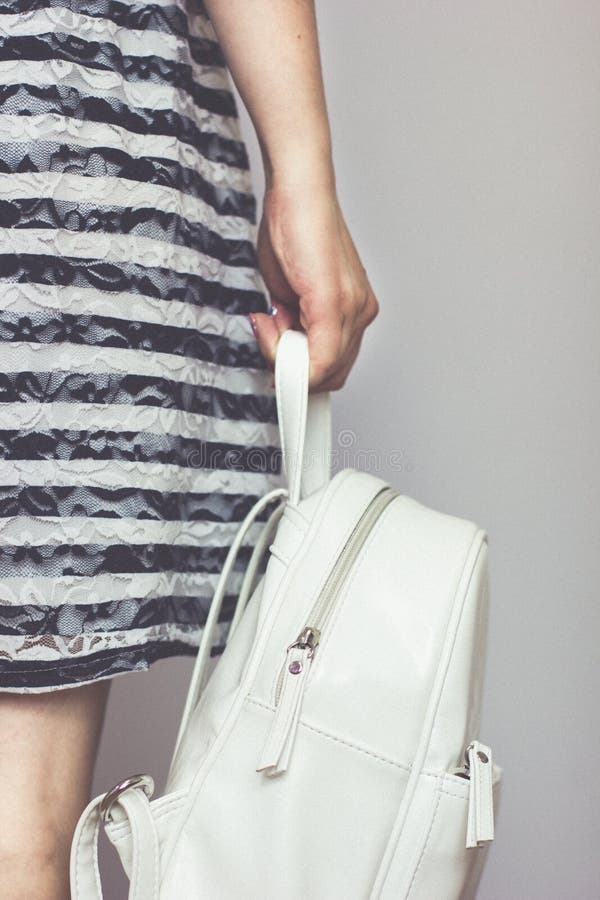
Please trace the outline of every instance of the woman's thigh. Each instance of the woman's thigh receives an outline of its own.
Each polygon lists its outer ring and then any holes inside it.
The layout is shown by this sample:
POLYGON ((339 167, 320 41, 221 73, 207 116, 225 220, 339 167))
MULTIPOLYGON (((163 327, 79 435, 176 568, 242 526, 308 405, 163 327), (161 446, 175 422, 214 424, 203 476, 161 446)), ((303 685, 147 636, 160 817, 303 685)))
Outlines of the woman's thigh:
POLYGON ((68 896, 68 863, 71 838, 78 818, 89 797, 94 765, 110 680, 84 686, 37 694, 20 694, 0 693, 0 864, 3 873, 0 882, 0 900, 38 900, 66 900, 68 896))

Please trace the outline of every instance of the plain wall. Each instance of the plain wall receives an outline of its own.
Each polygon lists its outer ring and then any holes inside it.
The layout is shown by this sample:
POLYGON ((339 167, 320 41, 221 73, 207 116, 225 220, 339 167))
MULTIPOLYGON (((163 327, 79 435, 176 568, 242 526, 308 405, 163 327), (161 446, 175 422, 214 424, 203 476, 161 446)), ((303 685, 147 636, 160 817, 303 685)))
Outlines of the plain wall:
MULTIPOLYGON (((322 50, 341 202, 381 305, 381 315, 367 333, 360 358, 344 390, 335 397, 335 420, 353 464, 358 450, 371 451, 371 468, 412 496, 433 507, 478 521, 490 535, 492 597, 482 739, 491 745, 504 773, 502 809, 479 895, 480 900, 591 900, 600 897, 598 751, 599 538, 600 234, 600 4, 591 0, 453 0, 445 3, 390 0, 328 2, 318 4, 322 50)), ((156 664, 150 673, 115 679, 94 787, 99 793, 130 772, 151 771, 163 783, 192 661, 177 660, 156 664)), ((108 900, 125 897, 112 855, 106 860, 108 900)), ((247 132, 260 195, 259 159, 251 131, 247 132)))

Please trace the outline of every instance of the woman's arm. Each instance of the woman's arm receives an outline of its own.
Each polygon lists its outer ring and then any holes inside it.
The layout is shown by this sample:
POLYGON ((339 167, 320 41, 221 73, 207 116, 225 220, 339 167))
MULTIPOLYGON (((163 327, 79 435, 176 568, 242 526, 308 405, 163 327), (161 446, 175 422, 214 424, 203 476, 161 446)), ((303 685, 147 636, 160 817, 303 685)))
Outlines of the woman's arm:
POLYGON ((287 327, 300 324, 308 334, 311 363, 311 386, 321 390, 341 388, 358 353, 363 331, 376 315, 379 307, 349 233, 337 200, 331 150, 331 139, 324 94, 313 0, 204 0, 233 77, 252 119, 262 152, 266 183, 263 214, 258 233, 259 265, 278 315, 255 314, 253 323, 262 352, 272 365, 279 332, 287 327))

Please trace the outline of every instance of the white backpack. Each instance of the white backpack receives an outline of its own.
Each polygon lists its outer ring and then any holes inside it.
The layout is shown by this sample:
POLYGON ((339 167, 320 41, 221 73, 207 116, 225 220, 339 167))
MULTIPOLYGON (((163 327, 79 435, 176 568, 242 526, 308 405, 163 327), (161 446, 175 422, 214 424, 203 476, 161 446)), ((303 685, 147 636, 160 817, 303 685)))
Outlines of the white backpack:
POLYGON ((493 828, 502 770, 493 762, 490 748, 478 740, 488 612, 486 534, 473 523, 428 509, 369 474, 346 468, 329 480, 329 396, 308 393, 308 353, 305 335, 290 329, 279 340, 276 365, 276 395, 288 489, 276 489, 262 499, 245 519, 228 557, 206 623, 164 796, 151 801, 152 778, 135 775, 91 802, 80 818, 71 847, 72 900, 97 900, 102 897, 97 862, 98 829, 101 818, 130 879, 130 900, 363 900, 370 899, 450 900, 474 896, 493 828), (239 548, 261 513, 280 501, 263 526, 245 574, 227 645, 208 679, 209 658, 227 582, 239 548), (263 575, 260 563, 268 547, 269 559, 263 575))

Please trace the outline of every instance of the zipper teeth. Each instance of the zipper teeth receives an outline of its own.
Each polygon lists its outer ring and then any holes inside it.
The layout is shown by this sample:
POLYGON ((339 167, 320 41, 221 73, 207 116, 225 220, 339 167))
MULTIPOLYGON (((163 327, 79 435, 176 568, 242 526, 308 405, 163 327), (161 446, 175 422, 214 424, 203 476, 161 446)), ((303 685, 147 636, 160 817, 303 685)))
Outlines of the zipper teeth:
POLYGON ((349 570, 353 564, 374 524, 387 506, 399 493, 392 488, 383 488, 370 502, 351 532, 338 558, 310 612, 307 621, 307 625, 321 629, 325 623, 327 615, 331 608, 338 592, 349 570))
MULTIPOLYGON (((322 629, 339 591, 348 572, 362 548, 368 535, 379 517, 385 509, 401 493, 390 487, 386 487, 381 489, 369 503, 352 530, 310 612, 306 621, 308 625, 315 628, 322 629)), ((275 690, 275 702, 278 704, 283 682, 285 667, 285 662, 279 673, 275 690)))

